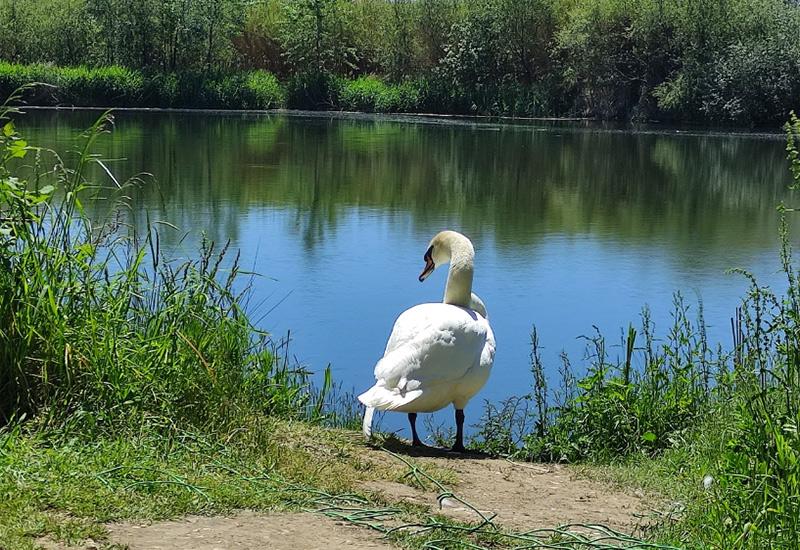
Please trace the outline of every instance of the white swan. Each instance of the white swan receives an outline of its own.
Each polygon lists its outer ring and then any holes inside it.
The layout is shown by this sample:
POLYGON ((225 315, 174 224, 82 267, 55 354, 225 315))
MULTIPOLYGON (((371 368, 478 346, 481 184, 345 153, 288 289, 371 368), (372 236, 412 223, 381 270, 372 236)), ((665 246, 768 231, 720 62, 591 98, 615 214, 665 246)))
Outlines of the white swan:
POLYGON ((376 384, 357 398, 366 406, 363 427, 365 436, 370 437, 374 409, 408 412, 414 445, 422 445, 415 428, 417 413, 436 411, 452 403, 454 407, 457 430, 453 451, 464 451, 463 440, 464 407, 487 381, 494 359, 495 341, 483 302, 472 292, 474 249, 469 239, 455 231, 443 231, 432 239, 424 256, 426 264, 419 278, 421 283, 436 268, 450 261, 450 265, 443 303, 428 303, 415 306, 402 313, 396 320, 383 357, 375 366, 376 384))

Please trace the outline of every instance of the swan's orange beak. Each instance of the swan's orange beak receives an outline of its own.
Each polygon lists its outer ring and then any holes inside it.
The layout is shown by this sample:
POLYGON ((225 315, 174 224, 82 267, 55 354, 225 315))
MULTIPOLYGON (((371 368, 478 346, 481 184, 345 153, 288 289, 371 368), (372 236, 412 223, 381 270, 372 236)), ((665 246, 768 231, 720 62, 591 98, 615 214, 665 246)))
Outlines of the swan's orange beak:
POLYGON ((424 268, 422 272, 419 276, 419 281, 422 282, 433 272, 435 268, 435 264, 431 256, 433 247, 431 246, 425 254, 424 259, 426 263, 424 268))

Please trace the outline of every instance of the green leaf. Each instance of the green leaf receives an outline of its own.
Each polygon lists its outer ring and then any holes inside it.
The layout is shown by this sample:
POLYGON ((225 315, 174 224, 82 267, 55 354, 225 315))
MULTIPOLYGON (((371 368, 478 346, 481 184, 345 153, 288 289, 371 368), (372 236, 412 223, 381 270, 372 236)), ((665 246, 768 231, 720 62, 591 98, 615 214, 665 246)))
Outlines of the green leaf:
POLYGON ((89 243, 85 243, 75 248, 78 252, 78 259, 84 259, 92 255, 94 251, 94 247, 89 243))
POLYGON ((9 121, 3 127, 2 131, 4 136, 7 137, 11 137, 14 133, 14 127, 13 122, 9 121))
POLYGON ((27 151, 27 141, 21 140, 14 140, 8 147, 9 152, 11 158, 22 158, 26 155, 27 151))
POLYGON ((655 434, 652 432, 648 431, 642 435, 642 440, 646 442, 651 443, 655 442, 657 438, 655 434))
POLYGON ((43 195, 47 195, 51 194, 54 190, 55 189, 53 185, 47 185, 39 189, 39 193, 43 195))

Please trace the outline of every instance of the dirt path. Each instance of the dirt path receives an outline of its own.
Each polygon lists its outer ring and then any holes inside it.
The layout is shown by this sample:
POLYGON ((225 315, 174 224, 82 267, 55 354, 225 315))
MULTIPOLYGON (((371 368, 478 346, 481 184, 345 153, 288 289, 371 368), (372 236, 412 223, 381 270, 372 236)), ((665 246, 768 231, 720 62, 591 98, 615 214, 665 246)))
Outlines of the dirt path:
POLYGON ((244 511, 233 517, 191 517, 175 521, 160 522, 145 526, 118 524, 109 526, 111 540, 132 550, 233 550, 256 549, 285 550, 351 550, 383 550, 393 548, 379 539, 369 531, 348 525, 342 525, 319 514, 303 513, 286 513, 264 514, 244 511))
MULTIPOLYGON (((636 513, 645 511, 647 503, 643 499, 590 481, 576 478, 563 466, 519 463, 473 455, 456 455, 433 449, 418 451, 401 443, 390 448, 397 456, 384 451, 359 445, 356 452, 368 464, 404 466, 403 460, 445 479, 447 488, 486 515, 496 514, 495 523, 522 531, 571 523, 601 524, 631 533, 637 523, 636 513)), ((380 538, 377 532, 311 513, 265 513, 242 511, 231 517, 192 517, 140 525, 119 523, 108 525, 109 539, 106 544, 84 543, 83 549, 104 548, 108 543, 132 550, 224 550, 264 549, 285 550, 347 549, 362 550, 389 549, 394 547, 380 538)), ((430 512, 442 514, 466 521, 479 521, 479 515, 454 498, 437 499, 439 492, 432 484, 424 491, 397 480, 364 481, 359 488, 392 503, 407 502, 427 507, 430 512)), ((40 541, 48 549, 63 550, 68 547, 40 541)))
MULTIPOLYGON (((639 497, 612 489, 604 485, 574 477, 568 468, 559 465, 518 463, 500 459, 454 455, 435 450, 412 451, 406 450, 403 456, 423 468, 430 465, 452 471, 458 481, 447 488, 486 515, 496 514, 495 522, 504 526, 524 530, 573 523, 601 524, 623 531, 630 531, 638 523, 635 514, 646 511, 646 503, 639 497)), ((364 484, 364 488, 381 494, 391 501, 406 501, 429 506, 431 511, 465 520, 481 520, 475 511, 452 499, 444 499, 440 510, 437 491, 422 492, 402 483, 387 481, 374 481, 364 484)), ((383 452, 373 450, 375 460, 398 460, 383 452)))

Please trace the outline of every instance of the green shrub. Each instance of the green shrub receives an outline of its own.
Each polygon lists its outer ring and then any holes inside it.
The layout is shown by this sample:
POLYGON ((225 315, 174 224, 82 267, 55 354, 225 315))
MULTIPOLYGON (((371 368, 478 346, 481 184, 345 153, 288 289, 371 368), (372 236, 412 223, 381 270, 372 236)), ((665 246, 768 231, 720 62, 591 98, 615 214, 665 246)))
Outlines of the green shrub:
POLYGON ((725 55, 713 68, 715 85, 704 100, 704 111, 711 120, 732 122, 745 125, 779 123, 786 118, 790 110, 798 106, 800 95, 800 45, 795 41, 788 40, 784 41, 771 37, 763 40, 737 43, 729 47, 725 55))
POLYGON ((26 66, 9 64, 0 62, 0 94, 9 95, 21 86, 35 82, 42 83, 48 86, 27 89, 25 99, 28 103, 40 105, 182 107, 237 109, 271 109, 283 106, 285 93, 275 76, 265 71, 254 71, 246 73, 217 73, 197 72, 144 74, 126 68, 113 66, 96 68, 78 67, 56 67, 41 64, 26 66))
POLYGON ((271 73, 261 70, 249 73, 246 84, 250 99, 245 108, 260 109, 271 109, 283 107, 285 99, 285 91, 275 76, 271 73))
POLYGON ((141 104, 141 99, 144 87, 144 79, 140 73, 123 67, 109 66, 111 67, 91 68, 82 67, 70 68, 62 68, 55 73, 56 79, 55 84, 60 102, 78 106, 137 106, 141 104))
POLYGON ((173 73, 156 73, 154 74, 149 74, 145 80, 143 95, 143 105, 162 108, 179 107, 182 101, 181 97, 182 89, 181 82, 177 74, 173 73))
POLYGON ((350 81, 343 81, 338 96, 338 106, 344 110, 368 112, 418 112, 421 104, 421 95, 419 87, 413 82, 404 82, 400 84, 387 84, 375 76, 366 76, 350 81))
POLYGON ((25 66, 0 62, 0 96, 7 97, 15 90, 24 85, 36 82, 49 85, 43 88, 31 88, 26 93, 25 100, 32 104, 88 106, 137 106, 141 104, 145 86, 144 78, 140 73, 126 68, 114 66, 97 68, 77 67, 57 67, 41 64, 25 66))
POLYGON ((586 374, 577 379, 567 356, 562 357, 560 389, 555 393, 547 388, 534 328, 531 353, 534 382, 533 392, 521 401, 515 398, 485 413, 485 425, 477 439, 482 447, 515 449, 515 455, 533 460, 574 462, 583 460, 610 461, 636 454, 654 455, 670 447, 683 432, 695 426, 711 405, 711 389, 727 375, 725 355, 711 352, 708 346, 701 312, 696 323, 689 319, 689 309, 677 293, 673 313, 673 326, 664 342, 657 345, 648 310, 643 310, 641 331, 630 326, 622 347, 626 352, 622 362, 609 361, 606 339, 599 333, 587 338, 586 356, 590 359, 586 374))
POLYGON ((23 86, 32 82, 41 82, 45 81, 42 74, 39 70, 42 65, 18 65, 0 61, 0 97, 10 97, 13 92, 23 86))

